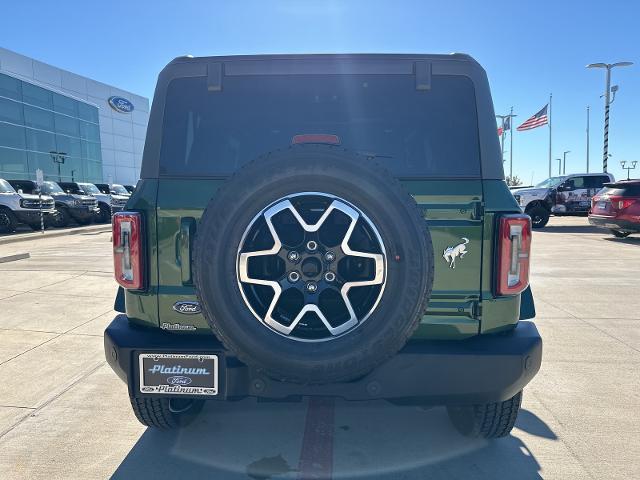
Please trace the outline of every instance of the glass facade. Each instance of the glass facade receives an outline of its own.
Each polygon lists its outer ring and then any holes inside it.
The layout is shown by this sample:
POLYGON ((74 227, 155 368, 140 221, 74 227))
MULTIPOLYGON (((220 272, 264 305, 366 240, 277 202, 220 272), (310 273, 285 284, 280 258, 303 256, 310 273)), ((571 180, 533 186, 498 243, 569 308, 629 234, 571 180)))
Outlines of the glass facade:
POLYGON ((102 165, 98 108, 83 102, 4 74, 0 74, 0 178, 13 179, 35 179, 38 167, 43 170, 45 179, 67 181, 102 182, 102 165))

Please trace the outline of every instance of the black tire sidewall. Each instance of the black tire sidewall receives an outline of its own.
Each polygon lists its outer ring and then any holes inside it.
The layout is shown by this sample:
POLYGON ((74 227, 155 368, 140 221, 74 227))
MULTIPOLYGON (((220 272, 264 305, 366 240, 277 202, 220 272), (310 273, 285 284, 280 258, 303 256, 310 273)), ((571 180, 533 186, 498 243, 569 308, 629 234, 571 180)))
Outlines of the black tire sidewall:
POLYGON ((99 206, 99 212, 95 215, 95 219, 97 223, 107 223, 111 221, 111 209, 108 205, 100 203, 99 206))
POLYGON ((15 215, 9 210, 5 208, 0 209, 0 213, 6 220, 6 225, 0 224, 0 233, 10 233, 14 231, 16 226, 17 222, 15 215))
POLYGON ((431 290, 433 275, 433 255, 430 237, 413 201, 386 172, 353 156, 323 148, 319 149, 299 149, 262 159, 245 168, 222 189, 207 208, 198 229, 195 248, 194 277, 199 299, 212 328, 225 344, 242 359, 281 379, 315 383, 325 381, 346 380, 362 374, 397 351, 415 329, 431 290), (236 260, 237 250, 245 230, 256 215, 272 203, 286 196, 306 191, 316 191, 336 195, 360 209, 378 229, 384 243, 387 255, 387 282, 378 306, 367 320, 356 329, 338 338, 325 342, 301 342, 286 338, 261 324, 247 307, 241 295, 236 276, 236 260))
POLYGON ((548 222, 550 217, 550 213, 543 207, 539 206, 535 206, 526 212, 532 219, 532 228, 543 228, 548 222), (536 223, 533 221, 535 216, 539 216, 543 218, 540 222, 536 223))
POLYGON ((53 225, 58 228, 62 228, 67 227, 70 221, 70 216, 66 209, 64 208, 59 208, 56 214, 56 218, 54 219, 53 220, 53 225))

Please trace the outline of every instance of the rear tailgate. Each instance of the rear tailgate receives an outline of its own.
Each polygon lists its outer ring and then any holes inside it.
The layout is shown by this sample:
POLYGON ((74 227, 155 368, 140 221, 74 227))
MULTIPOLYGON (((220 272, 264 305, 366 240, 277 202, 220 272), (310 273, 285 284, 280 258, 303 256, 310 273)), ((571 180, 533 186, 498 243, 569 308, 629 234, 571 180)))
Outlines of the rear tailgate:
MULTIPOLYGON (((434 248, 435 278, 431 300, 427 311, 416 334, 416 338, 461 338, 479 333, 480 295, 483 235, 482 196, 482 182, 477 180, 455 181, 408 181, 402 181, 406 189, 412 194, 423 211, 431 233, 434 248), (463 259, 458 258, 454 269, 443 257, 444 249, 463 243, 465 238, 469 241, 463 259)), ((160 179, 158 189, 157 221, 158 243, 158 264, 159 286, 157 291, 160 327, 174 331, 210 331, 206 321, 200 313, 181 314, 172 307, 179 302, 191 302, 197 300, 191 277, 189 260, 190 250, 202 212, 224 180, 172 179, 160 179)))
POLYGON ((400 179, 422 208, 432 235, 435 253, 435 281, 432 298, 417 335, 432 338, 461 338, 482 332, 482 299, 491 299, 491 266, 483 252, 493 241, 490 219, 483 213, 483 177, 498 181, 511 200, 506 203, 512 209, 513 200, 503 180, 492 105, 486 75, 476 62, 464 55, 440 56, 347 56, 215 57, 204 59, 177 59, 162 72, 157 86, 143 162, 142 174, 158 179, 157 216, 157 240, 158 310, 160 327, 178 331, 210 331, 204 317, 192 308, 187 314, 176 311, 176 303, 196 300, 190 272, 190 254, 202 212, 225 178, 247 162, 275 149, 287 148, 298 135, 312 134, 336 137, 341 146, 378 162, 400 179), (448 247, 458 252, 454 257, 443 255, 448 247))

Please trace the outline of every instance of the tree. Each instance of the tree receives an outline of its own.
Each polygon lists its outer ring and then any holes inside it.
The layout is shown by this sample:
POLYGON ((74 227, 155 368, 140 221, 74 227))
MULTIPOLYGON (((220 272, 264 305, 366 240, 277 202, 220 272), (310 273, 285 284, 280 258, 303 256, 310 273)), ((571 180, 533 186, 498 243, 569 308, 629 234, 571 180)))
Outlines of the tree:
POLYGON ((508 186, 519 186, 523 184, 522 180, 516 175, 512 177, 508 175, 506 177, 506 182, 508 186))

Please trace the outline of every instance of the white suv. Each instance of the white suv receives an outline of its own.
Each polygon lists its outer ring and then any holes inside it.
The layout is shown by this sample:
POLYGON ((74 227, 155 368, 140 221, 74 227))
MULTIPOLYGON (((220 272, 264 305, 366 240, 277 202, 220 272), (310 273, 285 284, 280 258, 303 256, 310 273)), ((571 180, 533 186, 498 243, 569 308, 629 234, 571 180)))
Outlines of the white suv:
POLYGON ((56 213, 54 200, 51 196, 44 195, 40 198, 36 195, 22 193, 18 193, 6 180, 0 178, 0 233, 9 233, 13 231, 18 223, 24 223, 36 230, 41 229, 40 208, 44 214, 48 216, 56 213))
POLYGON ((551 214, 557 215, 572 214, 587 214, 589 210, 592 196, 602 189, 604 184, 614 181, 613 175, 606 173, 587 173, 583 174, 573 174, 548 178, 534 187, 514 190, 512 193, 523 211, 531 217, 533 228, 542 228, 547 224, 551 214))

